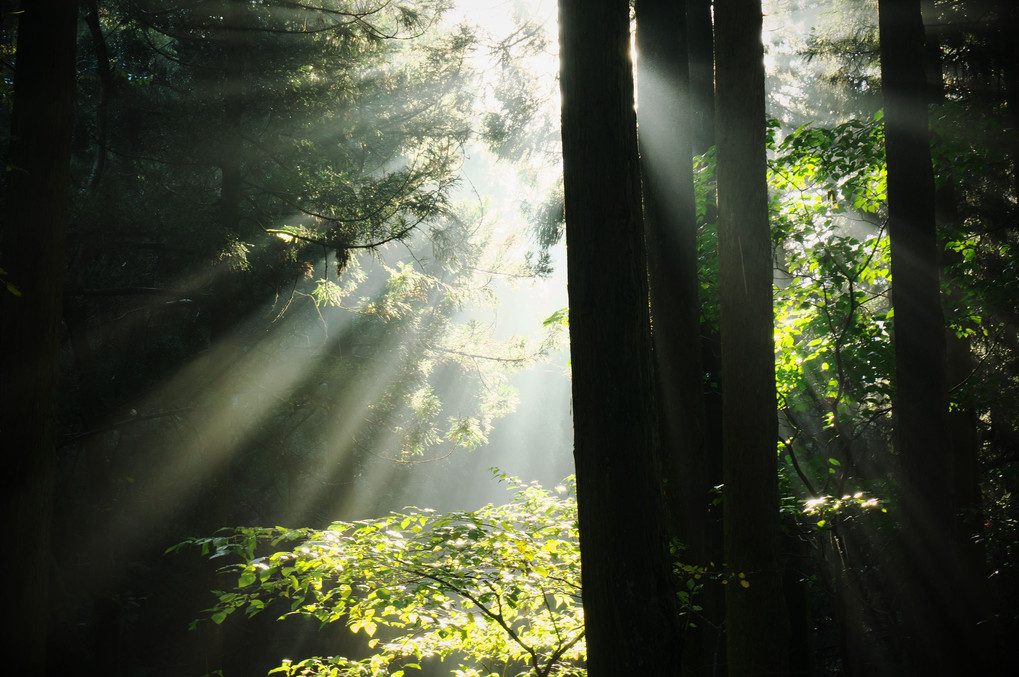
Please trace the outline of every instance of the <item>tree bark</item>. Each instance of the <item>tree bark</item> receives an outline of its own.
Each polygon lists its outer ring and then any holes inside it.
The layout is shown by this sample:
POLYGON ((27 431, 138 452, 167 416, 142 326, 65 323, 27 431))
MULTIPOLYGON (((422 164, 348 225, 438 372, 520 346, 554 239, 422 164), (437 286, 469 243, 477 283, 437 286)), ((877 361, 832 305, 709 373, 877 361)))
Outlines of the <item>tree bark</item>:
POLYGON ((720 312, 723 383, 724 531, 726 566, 731 575, 726 591, 727 654, 729 675, 783 675, 787 669, 787 635, 779 551, 779 525, 776 446, 778 437, 774 357, 772 281, 773 276, 766 176, 765 134, 766 129, 761 0, 719 0, 715 5, 717 185, 719 242, 720 312))
POLYGON ((628 3, 624 0, 561 0, 559 5, 565 201, 576 466, 589 674, 593 677, 612 677, 626 674, 673 675, 679 672, 678 627, 664 527, 653 378, 647 277, 629 41, 628 3))
POLYGON ((895 443, 901 467, 900 485, 903 515, 903 552, 899 582, 903 595, 906 671, 911 674, 955 674, 965 670, 953 648, 960 642, 958 606, 954 597, 962 592, 959 562, 953 544, 957 527, 948 470, 947 397, 945 323, 940 299, 939 252, 935 222, 935 197, 927 109, 929 97, 924 68, 924 36, 920 0, 881 0, 879 7, 880 54, 885 113, 891 270, 893 283, 895 378, 895 443))
MULTIPOLYGON (((223 135, 218 166, 221 171, 219 205, 219 246, 226 250, 234 240, 249 233, 243 232, 241 210, 244 155, 243 128, 247 89, 245 31, 248 21, 244 5, 236 0, 230 0, 226 6, 220 47, 223 54, 221 93, 223 101, 223 135)), ((211 338, 217 342, 230 336, 242 316, 239 310, 241 285, 237 262, 225 258, 220 264, 213 287, 214 305, 212 312, 211 338)))
POLYGON ((74 102, 77 1, 55 0, 49 3, 23 2, 19 20, 10 151, 7 163, 7 208, 2 229, 0 264, 7 282, 16 286, 19 297, 0 287, 0 446, 5 456, 3 513, 10 528, 6 539, 18 548, 17 584, 8 586, 16 620, 4 633, 6 670, 17 675, 43 675, 46 668, 46 642, 51 564, 51 526, 62 289, 65 261, 65 235, 69 207, 71 138, 74 102))
MULTIPOLYGON (((684 563, 705 567, 720 559, 709 547, 711 492, 716 483, 710 482, 704 437, 703 373, 700 357, 697 232, 692 165, 693 108, 691 104, 685 3, 668 0, 636 0, 638 119, 652 317, 652 324, 663 468, 670 534, 685 546, 679 557, 684 563)), ((713 674, 722 616, 721 604, 712 604, 711 585, 695 602, 704 609, 695 614, 689 608, 684 619, 684 674, 713 674)))
POLYGON ((86 0, 84 18, 90 34, 96 55, 96 71, 99 81, 99 100, 96 110, 96 130, 95 151, 92 168, 84 192, 88 195, 94 195, 99 185, 106 165, 109 122, 111 107, 110 105, 114 90, 114 79, 113 70, 110 64, 109 52, 102 29, 99 17, 98 0, 86 0))
POLYGON ((712 16, 712 0, 685 0, 687 11, 686 33, 688 37, 689 69, 692 124, 693 128, 692 151, 695 155, 701 155, 715 144, 714 123, 714 50, 712 16))

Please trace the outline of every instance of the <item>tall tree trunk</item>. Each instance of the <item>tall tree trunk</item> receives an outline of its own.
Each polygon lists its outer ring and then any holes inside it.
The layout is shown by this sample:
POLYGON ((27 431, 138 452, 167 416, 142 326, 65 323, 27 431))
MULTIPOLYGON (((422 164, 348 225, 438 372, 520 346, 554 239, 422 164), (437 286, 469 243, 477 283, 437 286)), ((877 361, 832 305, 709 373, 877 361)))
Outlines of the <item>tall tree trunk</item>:
MULTIPOLYGON (((686 0, 690 87, 690 111, 693 128, 692 153, 701 156, 715 145, 715 78, 712 0, 686 0)), ((721 344, 718 327, 703 319, 700 326, 703 419, 701 427, 707 485, 712 488, 723 485, 722 451, 721 344)), ((723 563, 723 522, 721 506, 712 499, 704 526, 709 562, 723 563)), ((724 618, 724 589, 716 585, 702 588, 701 602, 708 623, 715 624, 724 618)), ((715 667, 714 675, 725 672, 724 623, 711 650, 715 667)), ((717 224, 716 197, 713 191, 706 197, 707 203, 701 227, 709 231, 717 224)))
MULTIPOLYGON (((979 624, 989 617, 985 539, 981 537, 985 520, 980 482, 978 413, 950 393, 952 389, 963 387, 977 367, 969 337, 957 335, 953 328, 945 327, 946 360, 946 393, 952 403, 946 416, 947 464, 953 508, 957 519, 954 548, 958 554, 961 578, 965 587, 958 594, 965 620, 959 624, 965 634, 958 639, 972 649, 970 667, 974 672, 985 673, 994 659, 990 657, 991 635, 979 624)), ((962 255, 950 248, 938 248, 941 253, 940 278, 944 284, 947 307, 966 307, 965 282, 953 274, 951 266, 962 262, 962 255)), ((938 230, 959 224, 958 199, 954 185, 950 182, 935 189, 935 219, 938 230)), ((927 34, 927 58, 936 62, 927 64, 928 78, 935 77, 936 81, 928 83, 930 100, 937 105, 945 103, 940 54, 938 40, 927 34)))
MULTIPOLYGON (((61 553, 53 559, 62 561, 62 566, 75 565, 73 592, 88 604, 87 633, 74 633, 81 618, 68 615, 63 619, 64 627, 53 627, 56 632, 70 631, 62 643, 63 650, 53 657, 57 674, 79 670, 86 673, 117 677, 122 673, 121 648, 121 609, 118 597, 117 574, 122 571, 121 540, 114 536, 114 525, 118 512, 112 495, 111 458, 107 435, 93 434, 83 439, 80 453, 83 458, 84 483, 76 479, 72 485, 78 490, 72 495, 64 495, 58 486, 55 508, 57 525, 63 520, 73 521, 79 527, 73 538, 66 539, 68 552, 61 553), (81 644, 70 642, 75 636, 81 644)), ((88 308, 84 297, 67 295, 64 299, 64 316, 67 341, 71 348, 80 396, 80 419, 82 428, 87 431, 99 430, 103 424, 107 406, 102 393, 100 371, 90 340, 88 324, 88 308)), ((77 256, 81 274, 74 283, 79 287, 86 287, 83 271, 87 266, 88 252, 79 252, 77 256)), ((65 599, 74 597, 65 592, 61 596, 65 599)))
POLYGON ((560 0, 562 121, 576 465, 589 674, 593 677, 611 677, 627 674, 668 675, 679 673, 678 627, 665 532, 653 380, 648 290, 629 41, 628 1, 624 0, 560 0))
MULTIPOLYGON (((219 246, 226 250, 234 240, 242 235, 242 220, 241 213, 244 149, 242 130, 247 92, 246 79, 246 28, 248 23, 247 10, 240 0, 229 0, 226 6, 222 36, 223 68, 221 90, 223 102, 223 136, 218 165, 221 171, 219 205, 219 246)), ((212 320, 212 339, 216 341, 226 338, 235 328, 240 316, 237 297, 240 291, 236 261, 225 259, 220 265, 214 290, 215 302, 212 320)))
POLYGON ((961 594, 958 556, 953 548, 956 526, 948 472, 946 350, 944 317, 940 301, 939 254, 935 223, 935 194, 929 142, 927 104, 929 99, 924 70, 924 36, 920 0, 881 0, 879 7, 880 52, 885 111, 889 221, 894 310, 895 396, 895 442, 901 465, 900 488, 902 494, 904 557, 900 580, 903 597, 906 671, 910 674, 961 674, 965 672, 953 647, 960 645, 958 606, 954 597, 961 594))
POLYGON ((772 280, 773 276, 766 176, 765 134, 766 129, 761 0, 720 0, 715 4, 717 177, 719 240, 720 310, 723 383, 724 531, 726 566, 734 574, 726 589, 727 666, 731 675, 775 675, 787 672, 787 628, 782 587, 782 567, 779 555, 779 523, 777 477, 777 411, 774 359, 772 280))
POLYGON ((685 0, 687 15, 686 31, 688 38, 689 69, 692 125, 693 129, 692 142, 692 152, 696 155, 700 155, 707 151, 715 143, 714 94, 714 50, 712 16, 712 0, 685 0))
POLYGON ((1015 133, 1019 128, 1019 41, 1015 40, 1019 24, 1019 6, 1012 0, 996 0, 994 8, 997 15, 997 33, 995 37, 1004 89, 1007 128, 1012 130, 1005 150, 1012 165, 1012 184, 1013 198, 1019 201, 1019 133, 1015 133))
POLYGON ((8 178, 7 210, 2 229, 0 264, 7 282, 17 287, 19 297, 0 287, 0 447, 5 455, 3 513, 8 528, 7 541, 18 549, 17 583, 8 587, 15 619, 4 633, 4 666, 10 674, 42 675, 46 670, 48 593, 51 568, 51 526, 61 308, 70 187, 69 169, 74 102, 77 1, 55 0, 48 3, 24 2, 19 17, 18 42, 8 178))
MULTIPOLYGON (((986 554, 982 532, 985 521, 980 484, 978 413, 951 394, 952 388, 962 388, 977 367, 969 338, 957 335, 952 327, 945 327, 946 359, 946 392, 951 403, 946 418, 946 435, 948 451, 947 470, 950 479, 953 505, 957 521, 954 548, 958 554, 961 578, 965 587, 958 593, 964 618, 959 627, 966 634, 958 639, 971 648, 970 669, 978 673, 988 672, 995 661, 990 650, 993 644, 992 635, 980 624, 989 617, 986 554)), ((934 106, 947 103, 939 28, 927 27, 925 31, 925 67, 928 99, 934 106)), ((941 256, 940 277, 944 287, 945 307, 965 307, 965 283, 953 274, 951 266, 962 262, 962 255, 950 248, 938 246, 941 256)), ((952 181, 936 187, 934 195, 936 229, 956 228, 960 222, 959 199, 952 181)), ((936 0, 923 0, 921 10, 924 24, 939 23, 936 0)), ((1013 41, 1007 38, 1004 44, 1008 45, 1013 41)))
MULTIPOLYGON (((223 133, 219 150, 220 186, 218 218, 218 241, 221 257, 213 280, 210 337, 212 348, 223 368, 213 385, 222 401, 232 403, 228 408, 224 449, 202 449, 204 454, 217 455, 215 470, 206 480, 208 491, 203 493, 205 504, 202 511, 215 528, 238 523, 235 482, 241 471, 242 456, 247 445, 237 403, 243 396, 242 376, 239 366, 243 353, 238 333, 246 310, 242 264, 235 257, 241 255, 232 246, 239 240, 243 241, 242 226, 243 171, 245 155, 243 127, 248 90, 246 78, 246 36, 250 7, 242 0, 226 0, 223 9, 223 27, 219 46, 223 54, 221 88, 223 120, 223 133)), ((236 623, 227 622, 209 627, 207 645, 209 661, 226 675, 242 675, 248 672, 250 653, 239 639, 240 631, 236 623)), ((221 589, 226 583, 222 572, 212 573, 210 588, 221 589)))
POLYGON ((84 190, 87 195, 93 195, 99 186, 106 164, 111 99, 114 91, 114 74, 110 63, 109 52, 102 29, 99 17, 98 0, 86 0, 85 4, 84 19, 92 40, 92 44, 96 54, 96 71, 99 81, 99 101, 96 111, 96 130, 95 151, 92 168, 84 190))
MULTIPOLYGON (((644 206, 662 456, 670 534, 685 546, 680 557, 685 563, 706 567, 719 558, 708 549, 709 510, 714 483, 710 481, 702 428, 704 418, 697 273, 697 224, 694 200, 691 141, 693 125, 687 48, 686 11, 684 3, 667 0, 636 0, 636 23, 639 144, 644 196, 644 206)), ((704 609, 697 613, 686 609, 683 674, 712 674, 722 615, 719 604, 710 609, 709 594, 695 600, 704 609)))
MULTIPOLYGON (((1009 131, 1004 151, 1011 166, 1011 191, 1012 205, 1010 218, 1013 230, 1015 228, 1017 209, 1015 205, 1019 200, 1019 42, 1016 37, 1019 26, 1019 5, 1013 0, 995 0, 994 9, 997 16, 995 41, 998 46, 997 50, 1003 87, 1005 117, 1003 126, 1009 131)), ((997 662, 998 675, 1019 670, 1019 659, 1014 650, 1014 638, 1019 630, 1019 614, 1006 613, 998 615, 999 619, 1011 617, 1009 621, 995 623, 990 640, 996 648, 989 660, 997 662)), ((989 600, 987 602, 988 611, 992 613, 996 610, 1010 607, 1007 600, 989 600)), ((959 508, 965 509, 966 496, 959 508)), ((998 429, 1004 433, 1011 425, 998 429)), ((970 513, 969 520, 977 516, 970 513)), ((1015 326, 1014 314, 1011 325, 1015 326)), ((989 588, 985 579, 984 588, 989 588)))

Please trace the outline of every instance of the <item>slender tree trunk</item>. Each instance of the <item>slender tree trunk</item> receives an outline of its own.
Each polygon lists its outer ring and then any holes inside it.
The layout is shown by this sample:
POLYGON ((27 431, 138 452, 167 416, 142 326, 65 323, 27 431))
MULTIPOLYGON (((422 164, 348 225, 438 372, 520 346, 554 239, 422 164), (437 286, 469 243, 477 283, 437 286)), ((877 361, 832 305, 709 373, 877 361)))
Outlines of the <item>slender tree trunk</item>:
POLYGON ((765 133, 766 129, 761 0, 719 0, 715 6, 717 184, 719 235, 720 315, 723 384, 724 526, 726 566, 733 576, 726 589, 728 674, 736 676, 785 674, 787 667, 787 632, 780 557, 777 479, 777 410, 774 359, 772 280, 773 276, 766 176, 765 133))
POLYGON ((695 155, 701 155, 714 145, 715 134, 714 129, 714 50, 712 16, 712 0, 684 0, 687 8, 687 26, 692 125, 693 129, 692 150, 695 155))
MULTIPOLYGON (((122 541, 113 535, 118 512, 112 498, 110 455, 107 435, 95 434, 87 437, 81 444, 85 482, 74 481, 72 485, 81 490, 72 495, 62 495, 58 488, 59 499, 55 502, 58 525, 64 518, 80 526, 72 539, 67 540, 70 552, 60 553, 64 566, 76 564, 72 591, 88 603, 87 633, 80 637, 78 646, 67 640, 62 641, 63 650, 54 658, 59 672, 81 671, 113 677, 122 674, 121 649, 121 607, 118 597, 117 572, 122 570, 122 541)), ((86 299, 81 296, 69 296, 64 299, 64 316, 68 342, 71 349, 81 400, 80 413, 81 427, 86 430, 98 430, 103 425, 106 405, 101 390, 100 370, 90 340, 86 299)), ((71 639, 79 618, 65 616, 64 623, 71 639)), ((85 288, 83 276, 74 283, 85 288)), ((81 261, 81 268, 88 266, 87 261, 81 261)), ((84 252, 75 257, 88 257, 84 252)))
POLYGON ((48 612, 51 565, 51 527, 54 455, 57 424, 58 371, 62 289, 70 190, 69 169, 74 102, 77 1, 55 0, 49 3, 23 2, 19 22, 10 153, 7 163, 7 205, 0 242, 0 267, 7 282, 17 287, 19 297, 0 286, 0 447, 3 451, 5 484, 2 510, 8 528, 7 541, 19 552, 14 584, 8 586, 12 623, 4 633, 4 667, 11 675, 43 675, 46 669, 48 612))
MULTIPOLYGON (((229 0, 226 7, 222 36, 223 68, 221 91, 223 102, 223 134, 219 165, 221 171, 219 205, 219 238, 221 247, 227 248, 233 240, 242 235, 241 203, 242 199, 243 163, 245 152, 242 133, 247 92, 246 75, 245 28, 247 24, 246 9, 239 0, 229 0)), ((212 319, 212 340, 221 340, 234 331, 239 318, 237 297, 240 291, 236 261, 225 260, 221 265, 214 291, 216 305, 212 319)))
MULTIPOLYGON (((221 256, 213 281, 210 338, 222 371, 212 386, 224 402, 232 402, 228 409, 224 449, 203 449, 202 454, 219 455, 214 472, 206 479, 208 491, 204 491, 202 511, 215 528, 238 523, 234 486, 239 475, 246 444, 237 403, 243 396, 242 376, 239 367, 243 353, 238 333, 245 314, 246 299, 241 262, 233 258, 240 253, 230 250, 236 241, 243 240, 242 209, 245 150, 243 136, 246 98, 248 94, 246 67, 246 29, 249 9, 243 0, 226 0, 223 9, 223 29, 219 37, 223 60, 221 86, 223 125, 219 159, 220 181, 218 220, 218 244, 221 256)), ((208 628, 208 662, 227 675, 246 675, 250 653, 239 640, 241 631, 237 624, 229 621, 208 628)), ((227 578, 221 571, 210 576, 210 588, 222 589, 227 578)))
POLYGON ((101 180, 106 164, 109 121, 114 85, 114 77, 110 62, 109 53, 99 18, 98 0, 86 0, 84 18, 90 34, 96 55, 96 71, 99 81, 99 101, 96 112, 96 131, 95 152, 92 169, 85 187, 85 193, 91 195, 95 193, 101 180))
POLYGON ((1019 134, 1015 133, 1019 126, 1019 42, 1016 37, 1019 26, 1019 6, 1012 0, 996 0, 994 8, 997 18, 997 33, 994 37, 996 43, 1004 89, 1006 116, 1006 127, 1012 130, 1005 150, 1012 164, 1012 184, 1013 198, 1019 201, 1019 134))
MULTIPOLYGON (((965 587, 959 594, 965 616, 960 628, 966 634, 959 639, 972 648, 971 665, 974 672, 985 674, 993 662, 990 649, 992 645, 991 636, 980 624, 989 617, 985 539, 981 538, 985 521, 980 483, 978 414, 972 408, 951 393, 953 387, 962 388, 977 367, 969 338, 958 334, 949 326, 945 331, 946 351, 946 380, 949 396, 954 402, 946 417, 947 444, 949 452, 948 464, 953 506, 956 512, 957 525, 954 547, 959 556, 960 574, 965 587)), ((941 278, 945 284, 945 298, 948 306, 965 307, 965 283, 952 274, 949 265, 962 262, 962 254, 946 247, 942 252, 941 278)), ((936 218, 939 227, 958 223, 957 197, 953 186, 949 184, 937 189, 935 194, 936 218)))
MULTIPOLYGON (((715 145, 715 78, 712 0, 686 0, 691 116, 693 126, 692 153, 701 156, 715 145)), ((701 357, 703 420, 701 425, 706 475, 704 480, 712 490, 724 483, 722 463, 721 344, 718 327, 702 318, 700 325, 700 353, 701 357)), ((723 563, 723 522, 721 506, 713 499, 709 506, 705 526, 705 546, 709 562, 723 563)), ((701 601, 707 623, 714 625, 724 620, 724 587, 713 585, 702 588, 701 601)), ((723 623, 712 646, 714 674, 725 674, 724 627, 723 623)), ((707 203, 701 227, 708 231, 717 225, 716 197, 713 192, 706 197, 707 203)))
POLYGON ((653 379, 647 275, 629 41, 628 3, 624 0, 561 0, 559 5, 566 230, 567 241, 576 464, 589 675, 593 677, 613 677, 626 674, 673 675, 679 671, 678 627, 664 525, 653 379))
MULTIPOLYGON (((1000 64, 1004 89, 1005 117, 1003 126, 1011 131, 1004 151, 1011 163, 1011 187, 1013 204, 1019 201, 1019 42, 1016 37, 1019 26, 1019 5, 1013 0, 996 0, 995 5, 997 16, 997 41, 1000 46, 1000 64)), ((995 623, 989 638, 996 650, 991 652, 989 660, 997 663, 997 674, 1008 674, 1019 669, 1019 658, 1014 650, 1014 638, 1019 628, 1019 615, 1004 613, 997 618, 1012 617, 1009 621, 995 623)), ((1008 599, 1000 600, 987 599, 986 606, 991 613, 998 609, 1009 608, 1008 599)), ((1011 221, 1015 229, 1016 207, 1012 207, 1011 221)), ((995 419, 992 408, 992 424, 995 419)), ((990 588, 985 581, 983 587, 990 588)), ((1008 427, 1001 428, 1002 432, 1006 431, 1008 427)))
MULTIPOLYGON (((703 436, 703 371, 701 367, 697 264, 697 224, 694 200, 691 142, 693 124, 689 76, 685 4, 668 0, 636 0, 638 63, 638 117, 651 299, 653 336, 665 491, 670 520, 669 532, 685 546, 679 557, 684 563, 707 567, 716 559, 708 547, 709 511, 712 490, 703 436)), ((722 614, 718 604, 712 609, 704 594, 694 602, 704 608, 696 614, 689 608, 684 619, 684 674, 712 674, 722 614)))
POLYGON ((885 112, 891 269, 893 279, 895 374, 895 442, 901 465, 900 489, 902 494, 904 555, 900 577, 903 599, 906 671, 910 674, 962 674, 965 670, 956 649, 964 635, 959 633, 959 606, 954 596, 962 594, 959 561, 953 546, 956 532, 955 515, 948 473, 946 351, 944 317, 940 301, 939 252, 935 224, 935 195, 929 143, 927 105, 929 97, 924 70, 924 37, 920 0, 881 0, 879 7, 881 62, 885 112))
MULTIPOLYGON (((946 327, 945 335, 946 357, 946 392, 953 403, 946 416, 946 427, 948 451, 947 470, 951 482, 952 502, 957 522, 954 547, 959 557, 960 575, 965 587, 959 592, 964 620, 959 624, 965 635, 958 639, 971 648, 970 667, 976 673, 987 673, 994 661, 991 650, 992 637, 981 624, 990 614, 988 603, 986 553, 982 533, 984 521, 980 483, 978 413, 951 394, 953 388, 962 388, 976 368, 969 338, 957 335, 952 328, 946 327)), ((928 100, 934 105, 946 104, 946 91, 942 63, 942 48, 937 29, 926 28, 925 33, 925 65, 928 100)), ((945 307, 965 307, 965 282, 953 276, 950 265, 962 263, 962 254, 939 245, 941 256, 940 277, 944 285, 945 307)), ((934 189, 935 221, 938 230, 957 227, 960 221, 955 184, 948 182, 934 189)), ((921 8, 924 24, 938 22, 937 4, 934 0, 924 0, 921 8)))

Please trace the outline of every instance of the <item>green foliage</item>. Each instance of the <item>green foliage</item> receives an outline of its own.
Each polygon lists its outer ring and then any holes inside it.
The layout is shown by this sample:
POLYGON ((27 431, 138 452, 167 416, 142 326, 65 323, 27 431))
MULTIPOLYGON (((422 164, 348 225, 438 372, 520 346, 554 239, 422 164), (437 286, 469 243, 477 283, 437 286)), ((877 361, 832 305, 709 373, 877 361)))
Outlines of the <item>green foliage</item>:
POLYGON ((551 248, 561 241, 565 232, 565 219, 563 187, 561 177, 548 191, 546 196, 536 204, 524 204, 522 208, 525 217, 531 225, 535 247, 528 255, 528 266, 536 276, 548 276, 552 273, 551 248))
POLYGON ((569 325, 569 308, 560 308, 543 321, 543 326, 562 326, 564 327, 569 325))
MULTIPOLYGON (((802 92, 787 104, 801 120, 830 120, 841 121, 854 118, 866 118, 881 105, 879 53, 877 22, 877 0, 858 0, 854 2, 827 3, 827 7, 811 17, 809 37, 795 36, 800 44, 798 58, 789 65, 802 87, 805 67, 810 79, 806 86, 811 95, 803 96, 802 92)), ((793 0, 791 4, 798 4, 801 11, 812 4, 803 0, 793 0)))
POLYGON ((841 494, 849 477, 856 477, 856 448, 861 437, 890 408, 892 374, 889 240, 883 228, 886 175, 883 151, 883 131, 879 115, 869 122, 851 121, 829 128, 802 125, 777 144, 770 165, 770 182, 773 189, 773 234, 782 274, 776 285, 776 375, 784 422, 792 432, 784 443, 785 455, 812 496, 824 491, 833 480, 841 494))
POLYGON ((546 7, 536 14, 525 3, 502 3, 507 6, 505 18, 512 27, 507 35, 487 40, 485 46, 490 64, 484 96, 486 110, 482 122, 482 138, 501 159, 545 162, 541 157, 559 146, 559 125, 556 101, 558 97, 558 80, 555 73, 548 70, 548 56, 553 50, 556 39, 553 15, 546 7))
MULTIPOLYGON (((778 271, 775 292, 776 376, 786 437, 783 441, 785 458, 812 496, 835 480, 842 494, 844 482, 857 474, 854 447, 864 436, 876 434, 873 427, 889 410, 892 372, 889 241, 883 227, 886 184, 881 114, 868 122, 854 120, 829 128, 807 124, 781 137, 778 121, 769 122, 769 140, 773 153, 769 162, 772 232, 778 271)), ((714 226, 714 155, 711 151, 695 159, 695 192, 697 199, 702 316, 708 326, 717 326, 717 259, 714 226)))
POLYGON ((878 510, 882 513, 887 513, 887 508, 883 507, 879 499, 865 495, 862 491, 851 495, 847 495, 837 498, 830 496, 822 496, 810 499, 804 503, 803 514, 812 518, 817 529, 831 529, 835 523, 848 521, 854 519, 866 511, 873 510, 878 510))
MULTIPOLYGON (((942 233, 945 245, 946 295, 945 301, 946 319, 959 338, 978 341, 984 345, 993 345, 1000 328, 998 321, 989 316, 988 308, 1000 309, 999 314, 1012 314, 1019 291, 1019 268, 1016 261, 1016 243, 1014 238, 997 236, 993 223, 999 222, 1011 208, 1001 204, 1011 170, 1009 160, 993 150, 1007 147, 1006 133, 992 116, 974 117, 967 107, 957 102, 949 102, 932 110, 932 153, 937 184, 942 193, 955 196, 960 204, 948 215, 955 217, 943 224, 942 233)), ((966 399, 971 393, 963 392, 956 399, 966 399)))
MULTIPOLYGON (((491 276, 477 273, 480 266, 499 273, 509 264, 484 266, 490 229, 481 212, 455 200, 466 145, 479 134, 479 81, 468 57, 480 47, 472 28, 443 23, 452 4, 445 0, 291 2, 268 0, 173 6, 151 0, 112 0, 98 13, 114 83, 106 93, 98 76, 98 46, 82 35, 82 61, 96 60, 82 75, 79 123, 83 142, 98 137, 100 118, 107 116, 105 147, 87 146, 75 156, 76 181, 85 184, 96 155, 105 154, 106 168, 94 190, 80 194, 69 236, 80 285, 96 289, 145 287, 179 289, 188 302, 146 312, 139 333, 127 346, 111 346, 107 329, 93 332, 104 383, 116 383, 118 406, 142 392, 152 392, 185 363, 229 332, 247 354, 274 355, 257 366, 289 360, 317 364, 289 393, 276 387, 271 398, 278 406, 266 411, 265 384, 249 369, 237 369, 231 407, 262 428, 257 437, 267 459, 283 451, 300 468, 309 460, 331 456, 336 420, 355 421, 353 476, 372 458, 438 457, 485 443, 494 421, 514 408, 508 373, 527 365, 551 346, 551 338, 496 340, 483 322, 463 323, 456 314, 493 303, 491 276), (445 394, 437 406, 427 406, 426 392, 445 394)), ((214 409, 224 401, 217 383, 181 400, 168 395, 150 406, 163 409, 214 409)), ((137 297, 103 296, 103 317, 140 316, 137 297)), ((204 426, 188 417, 179 427, 190 430, 204 426)))
MULTIPOLYGON (((370 657, 321 656, 285 662, 272 672, 288 675, 357 675, 372 677, 400 675, 418 668, 425 658, 455 660, 457 677, 485 677, 492 675, 579 677, 586 674, 576 504, 572 477, 552 491, 497 473, 517 495, 511 504, 472 511, 439 514, 427 509, 413 509, 372 520, 334 523, 326 529, 238 528, 177 544, 170 551, 196 547, 209 559, 227 558, 240 560, 221 569, 235 584, 231 590, 216 591, 217 603, 205 612, 205 619, 219 625, 235 614, 250 617, 265 612, 314 618, 323 625, 342 623, 353 633, 366 636, 370 657)), ((673 546, 679 610, 688 629, 705 622, 698 596, 710 584, 752 586, 753 574, 682 563, 682 545, 673 546)))
POLYGON ((175 547, 198 546, 206 556, 240 558, 242 563, 228 566, 237 575, 234 589, 218 592, 218 602, 206 612, 213 623, 221 623, 234 612, 252 616, 285 602, 284 616, 307 615, 325 624, 344 623, 352 632, 367 635, 373 655, 361 661, 335 655, 285 663, 274 671, 286 675, 403 675, 429 656, 456 660, 458 677, 492 675, 567 676, 584 674, 583 618, 580 595, 580 564, 572 480, 552 492, 499 474, 517 494, 512 504, 444 515, 419 509, 372 520, 333 524, 327 529, 239 528, 211 538, 190 540, 175 547), (282 545, 286 548, 264 555, 258 554, 282 545))
POLYGON ((704 154, 695 157, 693 169, 695 197, 695 210, 697 221, 699 299, 701 307, 702 321, 713 327, 718 326, 718 284, 717 233, 715 214, 715 176, 716 160, 714 146, 704 154))

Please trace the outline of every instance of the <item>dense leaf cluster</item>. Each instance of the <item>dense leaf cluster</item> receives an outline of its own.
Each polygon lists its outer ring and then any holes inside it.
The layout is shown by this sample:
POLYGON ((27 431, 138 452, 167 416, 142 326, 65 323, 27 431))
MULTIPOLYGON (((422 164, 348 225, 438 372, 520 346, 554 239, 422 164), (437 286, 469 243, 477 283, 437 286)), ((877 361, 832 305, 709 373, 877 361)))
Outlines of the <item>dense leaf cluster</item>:
POLYGON ((218 604, 207 612, 214 623, 222 623, 230 613, 259 614, 281 599, 290 605, 285 615, 309 615, 324 624, 343 623, 353 632, 367 634, 372 655, 362 660, 332 656, 285 662, 276 672, 291 675, 401 675, 431 656, 458 661, 457 677, 479 677, 492 674, 544 677, 582 675, 585 650, 575 501, 570 482, 552 492, 500 475, 517 494, 514 503, 474 511, 437 514, 430 510, 415 510, 353 523, 335 523, 325 530, 240 528, 214 537, 185 542, 214 557, 239 555, 243 563, 229 566, 237 575, 235 589, 218 593, 218 604), (286 548, 263 556, 260 552, 287 544, 286 548))

